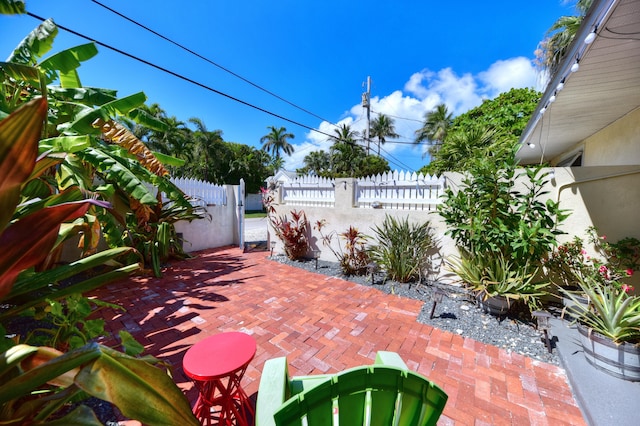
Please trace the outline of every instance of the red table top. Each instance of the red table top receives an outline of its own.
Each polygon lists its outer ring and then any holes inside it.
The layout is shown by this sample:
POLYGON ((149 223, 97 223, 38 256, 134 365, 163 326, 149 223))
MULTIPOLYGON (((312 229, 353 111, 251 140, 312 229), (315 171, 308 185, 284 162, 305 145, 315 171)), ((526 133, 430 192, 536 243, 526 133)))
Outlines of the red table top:
POLYGON ((185 354, 183 361, 184 372, 194 380, 208 380, 228 376, 247 365, 254 357, 256 350, 256 342, 250 335, 240 332, 225 332, 208 337, 192 346, 185 354))

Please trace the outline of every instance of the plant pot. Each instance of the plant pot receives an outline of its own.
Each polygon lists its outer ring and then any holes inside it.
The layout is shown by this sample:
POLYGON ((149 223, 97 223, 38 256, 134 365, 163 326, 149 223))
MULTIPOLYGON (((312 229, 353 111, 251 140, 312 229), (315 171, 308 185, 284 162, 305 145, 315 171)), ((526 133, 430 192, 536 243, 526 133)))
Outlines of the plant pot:
POLYGON ((617 345, 612 340, 593 331, 581 324, 577 327, 579 332, 581 342, 586 360, 596 368, 618 378, 631 381, 640 381, 640 344, 623 343, 617 345))
POLYGON ((507 297, 498 295, 485 298, 484 294, 480 293, 476 295, 476 299, 479 305, 484 312, 496 316, 501 316, 506 315, 510 308, 511 304, 507 297))

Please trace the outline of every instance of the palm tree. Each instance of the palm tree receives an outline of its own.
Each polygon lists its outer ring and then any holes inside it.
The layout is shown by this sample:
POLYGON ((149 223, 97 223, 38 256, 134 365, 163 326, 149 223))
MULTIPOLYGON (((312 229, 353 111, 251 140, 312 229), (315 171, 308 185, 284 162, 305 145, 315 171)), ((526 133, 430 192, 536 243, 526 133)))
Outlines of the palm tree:
POLYGON ((448 131, 452 124, 453 120, 452 115, 445 104, 438 104, 435 109, 425 114, 425 119, 422 127, 415 132, 416 134, 415 144, 419 144, 427 140, 430 144, 429 153, 433 155, 438 152, 447 135, 448 131))
POLYGON ((323 172, 327 171, 330 167, 331 162, 331 158, 329 154, 322 150, 320 151, 315 151, 311 152, 306 156, 304 158, 304 162, 305 166, 303 169, 305 173, 313 173, 318 176, 321 176, 323 172))
POLYGON ((542 67, 543 66, 549 73, 550 78, 557 72, 558 68, 581 25, 584 17, 594 0, 578 0, 575 7, 580 15, 574 16, 562 16, 551 26, 547 32, 547 36, 541 43, 541 50, 539 54, 542 67))
POLYGON ((335 135, 329 137, 334 143, 339 142, 350 144, 356 144, 357 140, 360 135, 359 132, 352 130, 350 124, 343 123, 334 130, 335 135))
POLYGON ((294 134, 287 132, 285 127, 276 128, 275 126, 269 126, 266 128, 270 129, 270 133, 261 137, 260 142, 263 144, 262 149, 274 155, 274 163, 281 165, 280 158, 280 151, 283 151, 285 154, 290 155, 294 152, 294 147, 286 140, 295 138, 294 134))
POLYGON ((378 148, 377 155, 380 156, 380 146, 385 143, 387 137, 394 138, 400 137, 395 131, 394 124, 394 120, 390 118, 383 114, 380 114, 377 118, 373 120, 371 130, 370 136, 377 137, 378 141, 378 148))
POLYGON ((218 181, 221 177, 219 163, 224 160, 223 152, 225 149, 222 136, 222 130, 208 131, 203 121, 197 117, 193 117, 188 120, 197 127, 193 135, 195 145, 193 158, 198 159, 199 164, 196 171, 196 176, 199 178, 209 182, 219 183, 218 181))

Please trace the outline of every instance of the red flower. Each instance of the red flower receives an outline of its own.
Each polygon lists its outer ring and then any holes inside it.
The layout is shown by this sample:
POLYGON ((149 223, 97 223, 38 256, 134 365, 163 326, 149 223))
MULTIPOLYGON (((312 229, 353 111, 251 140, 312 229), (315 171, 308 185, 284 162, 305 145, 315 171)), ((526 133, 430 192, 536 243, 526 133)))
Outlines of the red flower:
POLYGON ((625 271, 627 276, 629 277, 633 275, 633 269, 628 269, 625 271))
POLYGON ((626 284, 622 284, 621 287, 621 288, 624 292, 628 294, 634 290, 634 287, 626 284))

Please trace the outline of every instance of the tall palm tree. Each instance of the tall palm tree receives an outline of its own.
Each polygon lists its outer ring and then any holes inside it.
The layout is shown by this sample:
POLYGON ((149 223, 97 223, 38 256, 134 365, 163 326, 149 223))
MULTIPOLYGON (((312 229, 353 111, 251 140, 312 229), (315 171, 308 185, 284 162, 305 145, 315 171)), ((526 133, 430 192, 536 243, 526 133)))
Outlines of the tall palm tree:
POLYGON ((269 126, 266 128, 271 130, 268 134, 261 137, 260 142, 263 144, 262 149, 274 155, 274 162, 280 165, 280 151, 283 151, 285 154, 290 155, 294 152, 294 147, 286 140, 295 138, 294 134, 287 132, 285 127, 276 128, 275 126, 269 126))
POLYGON ((209 131, 202 120, 194 116, 188 120, 197 127, 193 135, 194 141, 194 158, 198 159, 199 163, 196 172, 197 177, 206 181, 217 183, 221 177, 219 172, 220 168, 218 165, 222 160, 224 147, 222 135, 222 130, 209 131))
POLYGON ((425 119, 422 127, 415 132, 416 138, 414 143, 418 144, 427 141, 430 145, 429 151, 431 155, 433 155, 438 152, 447 135, 448 131, 452 124, 453 120, 452 113, 449 112, 447 107, 444 103, 436 106, 434 110, 430 111, 425 114, 425 119))
POLYGON ((395 131, 394 120, 383 114, 380 114, 377 118, 373 120, 371 128, 371 132, 370 136, 378 138, 378 146, 377 155, 380 156, 380 146, 385 143, 387 137, 394 138, 400 137, 395 131))
POLYGON ((329 137, 334 143, 339 142, 351 144, 356 144, 357 140, 360 135, 358 131, 352 130, 350 124, 343 123, 334 130, 335 135, 329 137))
POLYGON ((550 78, 557 72, 558 68, 581 25, 584 17, 594 0, 578 0, 576 4, 577 16, 561 16, 548 30, 545 38, 541 43, 541 50, 539 54, 541 65, 548 71, 550 78))

